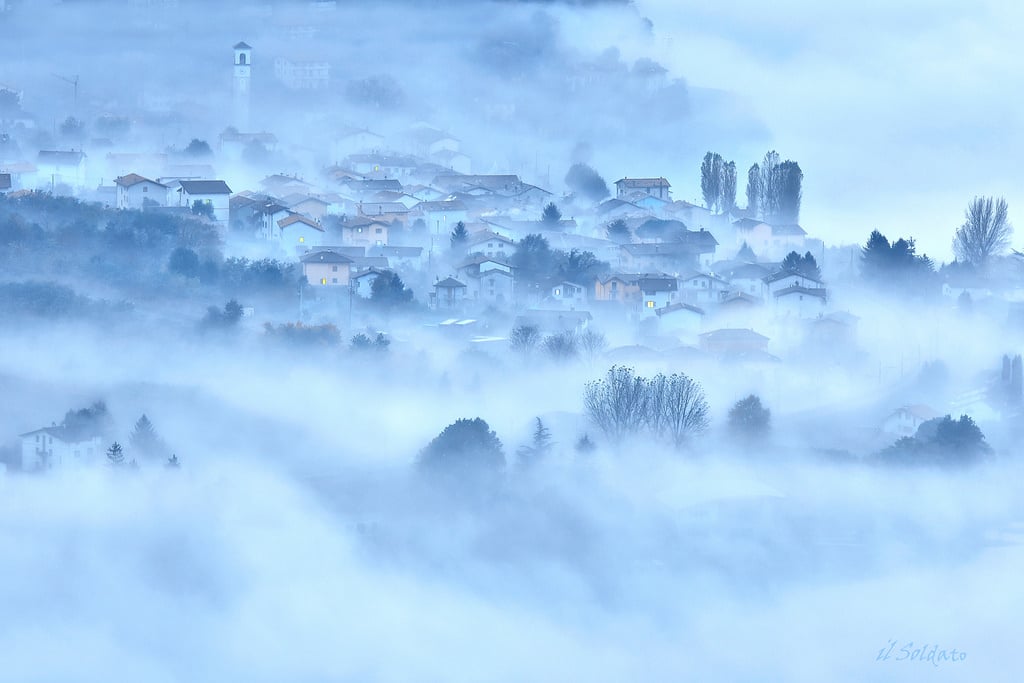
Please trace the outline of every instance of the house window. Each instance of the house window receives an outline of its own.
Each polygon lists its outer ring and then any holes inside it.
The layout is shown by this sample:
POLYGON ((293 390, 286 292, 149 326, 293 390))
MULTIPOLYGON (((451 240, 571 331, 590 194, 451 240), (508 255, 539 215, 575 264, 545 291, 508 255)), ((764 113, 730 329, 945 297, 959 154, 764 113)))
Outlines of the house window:
POLYGON ((332 278, 332 284, 338 284, 338 278, 332 278))
POLYGON ((652 300, 648 300, 646 303, 646 307, 649 308, 654 308, 655 304, 656 303, 652 300))
POLYGON ((298 243, 304 243, 304 237, 302 236, 300 236, 298 241, 300 242, 298 243))
POLYGON ((325 278, 321 278, 321 281, 320 281, 322 285, 326 285, 327 283, 327 279, 325 278))
POLYGON ((332 272, 338 272, 338 266, 334 265, 336 266, 332 266, 332 272))
POLYGON ((143 186, 142 191, 144 193, 148 193, 148 186, 143 186))
POLYGON ((375 233, 376 234, 382 234, 382 228, 376 228, 375 233))

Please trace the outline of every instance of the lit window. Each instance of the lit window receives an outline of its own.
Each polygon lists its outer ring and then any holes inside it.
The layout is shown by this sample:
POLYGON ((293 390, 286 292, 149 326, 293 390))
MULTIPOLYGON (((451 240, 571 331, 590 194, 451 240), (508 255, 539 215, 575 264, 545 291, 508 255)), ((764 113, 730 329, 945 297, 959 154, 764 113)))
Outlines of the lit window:
POLYGON ((654 308, 655 304, 655 302, 651 300, 650 300, 646 302, 646 307, 649 308, 654 308))
POLYGON ((560 296, 561 294, 559 289, 555 289, 555 293, 554 291, 555 296, 560 296))
POLYGON ((300 236, 299 239, 299 243, 304 243, 304 237, 300 236))
POLYGON ((321 278, 321 283, 322 285, 326 285, 327 283, 327 279, 325 278, 321 278))

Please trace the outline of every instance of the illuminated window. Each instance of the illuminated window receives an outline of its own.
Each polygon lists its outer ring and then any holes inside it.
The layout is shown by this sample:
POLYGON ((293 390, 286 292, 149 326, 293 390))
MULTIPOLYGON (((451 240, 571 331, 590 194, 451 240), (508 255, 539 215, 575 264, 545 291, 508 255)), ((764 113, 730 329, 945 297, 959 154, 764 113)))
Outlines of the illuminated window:
POLYGON ((324 278, 321 278, 321 283, 322 285, 326 285, 327 284, 327 280, 324 276, 324 278))
POLYGON ((646 303, 646 307, 649 308, 654 308, 655 304, 655 302, 653 301, 647 301, 646 303))
POLYGON ((304 237, 300 236, 299 239, 299 243, 304 243, 304 237))
POLYGON ((554 291, 555 296, 560 296, 560 291, 559 289, 555 289, 555 293, 554 291))

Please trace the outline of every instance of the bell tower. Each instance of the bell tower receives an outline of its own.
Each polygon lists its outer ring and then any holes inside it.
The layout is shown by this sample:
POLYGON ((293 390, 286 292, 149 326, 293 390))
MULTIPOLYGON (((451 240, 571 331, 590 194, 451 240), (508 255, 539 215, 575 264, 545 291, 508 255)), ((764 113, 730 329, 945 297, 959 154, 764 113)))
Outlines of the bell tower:
POLYGON ((244 42, 239 42, 234 47, 233 86, 233 125, 241 132, 248 132, 249 124, 252 54, 252 47, 244 42))

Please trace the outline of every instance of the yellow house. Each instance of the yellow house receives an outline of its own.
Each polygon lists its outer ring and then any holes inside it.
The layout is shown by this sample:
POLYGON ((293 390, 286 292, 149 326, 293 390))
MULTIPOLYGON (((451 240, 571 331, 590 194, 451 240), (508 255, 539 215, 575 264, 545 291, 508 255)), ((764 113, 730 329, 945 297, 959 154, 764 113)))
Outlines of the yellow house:
POLYGON ((605 301, 632 302, 640 300, 641 294, 638 276, 634 275, 623 275, 619 274, 600 279, 595 282, 595 293, 594 300, 599 301, 605 301))
POLYGON ((344 255, 329 249, 313 250, 302 256, 301 260, 304 276, 309 284, 313 286, 349 286, 350 282, 352 259, 344 255))

